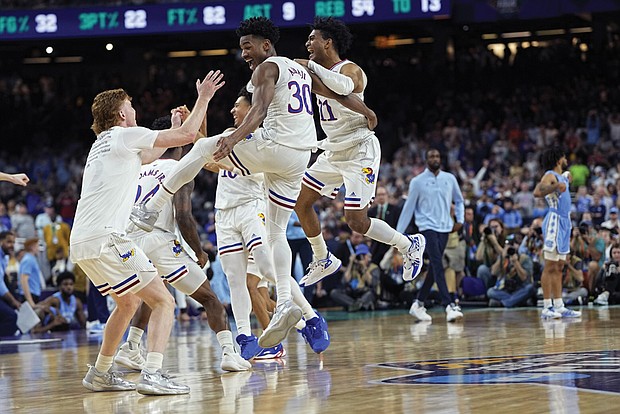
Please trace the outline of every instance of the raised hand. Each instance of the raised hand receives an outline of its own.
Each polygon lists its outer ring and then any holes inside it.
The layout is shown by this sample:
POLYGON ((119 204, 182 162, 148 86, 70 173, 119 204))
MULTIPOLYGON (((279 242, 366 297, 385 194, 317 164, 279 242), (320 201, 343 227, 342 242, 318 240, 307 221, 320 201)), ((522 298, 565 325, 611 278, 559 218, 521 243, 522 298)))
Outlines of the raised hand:
POLYGON ((199 96, 204 96, 210 100, 214 96, 215 92, 225 85, 225 81, 221 81, 224 75, 218 70, 216 71, 210 71, 204 79, 203 81, 197 80, 196 82, 196 86, 199 96))

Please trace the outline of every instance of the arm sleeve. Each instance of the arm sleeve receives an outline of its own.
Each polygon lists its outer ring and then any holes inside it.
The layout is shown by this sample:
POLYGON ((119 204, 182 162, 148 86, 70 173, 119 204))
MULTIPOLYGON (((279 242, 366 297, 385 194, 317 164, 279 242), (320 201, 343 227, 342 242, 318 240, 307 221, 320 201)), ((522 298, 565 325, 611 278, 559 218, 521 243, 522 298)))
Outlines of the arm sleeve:
POLYGON ((122 135, 122 141, 125 147, 130 151, 134 153, 137 153, 143 150, 153 149, 155 141, 158 135, 159 131, 155 131, 142 127, 131 127, 129 128, 123 128, 122 135))
POLYGON ((415 182, 416 181, 412 180, 409 187, 409 191, 407 199, 404 204, 396 228, 396 230, 402 233, 406 230, 410 223, 414 214, 415 206, 417 199, 415 188, 415 182))
POLYGON ((355 86, 353 81, 350 77, 332 71, 322 66, 311 60, 308 62, 308 66, 323 82, 326 86, 334 92, 340 95, 349 95, 353 91, 355 86))
POLYGON ((464 200, 457 181, 453 175, 453 192, 452 196, 455 206, 455 214, 457 223, 464 223, 464 200))

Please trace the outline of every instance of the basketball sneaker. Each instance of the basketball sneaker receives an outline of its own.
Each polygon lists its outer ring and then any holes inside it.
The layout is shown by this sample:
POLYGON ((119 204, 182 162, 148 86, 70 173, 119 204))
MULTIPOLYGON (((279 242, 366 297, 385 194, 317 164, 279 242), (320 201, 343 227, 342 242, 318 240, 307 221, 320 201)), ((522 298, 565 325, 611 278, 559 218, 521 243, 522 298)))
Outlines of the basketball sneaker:
POLYGON ((593 302, 595 305, 606 306, 608 305, 608 301, 610 294, 608 291, 605 291, 600 294, 597 297, 593 302))
POLYGON ((161 369, 154 372, 143 369, 140 376, 140 381, 137 383, 136 388, 139 393, 145 395, 166 395, 187 394, 191 391, 188 386, 181 384, 172 381, 169 375, 162 372, 161 369))
POLYGON ((133 370, 140 371, 145 367, 146 362, 144 356, 142 355, 140 347, 132 348, 132 344, 130 342, 126 342, 121 346, 114 359, 115 363, 122 366, 133 370))
POLYGON ((220 363, 220 368, 225 371, 234 372, 247 371, 253 366, 239 354, 233 351, 234 352, 223 351, 221 365, 220 363))
POLYGON ((328 252, 325 259, 317 259, 310 263, 307 274, 299 281, 300 286, 309 286, 319 282, 320 280, 337 272, 341 268, 342 264, 341 260, 336 257, 329 252, 328 252))
POLYGON ((562 314, 561 314, 555 310, 551 305, 550 307, 542 309, 541 318, 544 319, 557 319, 562 318, 562 314))
POLYGON ((279 358, 286 356, 286 352, 281 343, 276 346, 271 348, 264 348, 255 356, 255 360, 263 360, 279 358))
POLYGON ((571 309, 564 307, 560 308, 555 309, 556 312, 560 314, 562 318, 580 318, 582 313, 579 311, 575 311, 571 309))
POLYGON ((130 221, 139 228, 146 232, 150 232, 153 230, 155 222, 157 221, 160 212, 148 210, 145 203, 137 203, 133 205, 132 210, 130 214, 130 221))
POLYGON ((412 281, 419 275, 423 266, 423 256, 426 242, 425 237, 421 234, 417 234, 413 235, 405 235, 412 242, 406 252, 401 252, 403 255, 403 279, 406 281, 412 281))
POLYGON ((100 372, 93 365, 88 365, 89 369, 86 375, 82 381, 83 386, 88 389, 95 392, 112 391, 121 391, 136 390, 136 384, 123 379, 121 373, 109 370, 108 372, 100 372))
POLYGON ((451 303, 453 304, 449 304, 446 308, 446 318, 447 322, 451 322, 459 320, 463 318, 463 312, 462 314, 461 309, 458 305, 451 303))
POLYGON ((317 312, 317 316, 306 321, 306 326, 299 331, 305 340, 310 346, 315 353, 319 354, 325 351, 330 346, 330 338, 327 324, 324 318, 317 312))
POLYGON ((261 348, 258 344, 258 338, 254 335, 247 336, 243 334, 241 334, 236 337, 236 340, 240 347, 241 352, 240 353, 242 358, 246 360, 250 360, 251 359, 260 352, 261 348))
POLYGON ((431 316, 429 315, 428 314, 426 308, 417 300, 415 300, 410 308, 409 313, 411 315, 418 319, 420 321, 427 322, 431 322, 432 320, 431 316))
POLYGON ((269 324, 258 340, 258 345, 263 348, 269 348, 274 347, 282 342, 286 337, 290 331, 299 321, 302 317, 302 310, 290 300, 287 300, 277 305, 273 316, 269 324))

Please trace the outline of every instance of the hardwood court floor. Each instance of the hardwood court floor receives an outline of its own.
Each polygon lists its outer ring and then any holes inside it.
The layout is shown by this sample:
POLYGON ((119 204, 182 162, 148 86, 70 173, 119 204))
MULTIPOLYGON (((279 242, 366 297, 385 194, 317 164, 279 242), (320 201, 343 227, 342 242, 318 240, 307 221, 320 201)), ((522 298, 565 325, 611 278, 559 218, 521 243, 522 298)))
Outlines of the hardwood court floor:
MULTIPOLYGON (((79 333, 53 334, 63 342, 27 345, 0 345, 0 413, 244 413, 492 413, 613 413, 620 404, 620 307, 583 308, 584 314, 580 321, 541 321, 537 309, 498 310, 492 309, 466 309, 464 321, 447 325, 444 312, 432 311, 433 324, 416 323, 405 311, 347 314, 340 312, 326 314, 333 342, 327 352, 320 357, 312 352, 297 333, 291 334, 285 345, 288 355, 280 361, 255 363, 252 372, 223 374, 219 369, 220 354, 215 336, 204 323, 198 321, 176 326, 165 359, 165 367, 193 389, 189 396, 145 397, 133 392, 111 393, 93 393, 80 386, 88 363, 94 363, 98 348, 98 339, 79 333)), ((130 380, 138 374, 128 374, 130 380)))

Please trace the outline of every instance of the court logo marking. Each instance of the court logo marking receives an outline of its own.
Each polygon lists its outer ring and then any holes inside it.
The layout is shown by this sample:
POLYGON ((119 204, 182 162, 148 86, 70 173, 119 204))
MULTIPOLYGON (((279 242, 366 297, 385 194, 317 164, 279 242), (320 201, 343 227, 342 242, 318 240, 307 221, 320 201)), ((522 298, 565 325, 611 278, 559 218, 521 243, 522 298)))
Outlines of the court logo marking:
POLYGON ((545 386, 571 388, 589 392, 620 394, 620 350, 602 351, 488 357, 449 359, 408 362, 383 363, 368 366, 408 372, 406 374, 370 381, 375 384, 402 385, 460 385, 464 384, 479 385, 529 384, 545 386))

